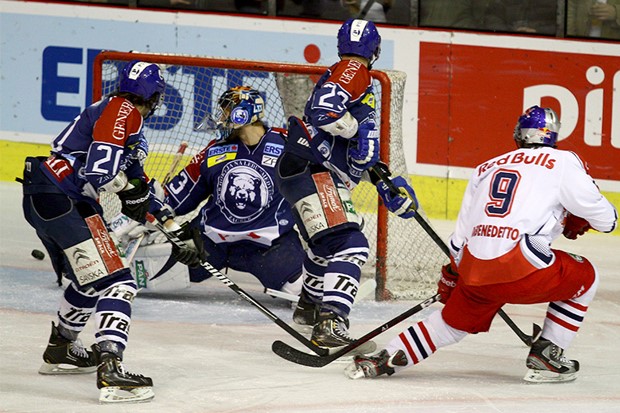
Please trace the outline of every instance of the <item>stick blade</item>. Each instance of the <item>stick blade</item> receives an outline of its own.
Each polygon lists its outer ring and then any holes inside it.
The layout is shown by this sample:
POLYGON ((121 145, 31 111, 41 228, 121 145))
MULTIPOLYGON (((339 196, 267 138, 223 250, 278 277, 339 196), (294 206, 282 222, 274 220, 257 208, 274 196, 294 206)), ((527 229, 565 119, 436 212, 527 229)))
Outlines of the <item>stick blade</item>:
POLYGON ((277 340, 272 343, 272 351, 277 355, 291 362, 310 367, 320 368, 328 364, 332 361, 332 357, 328 356, 319 356, 306 353, 296 349, 281 341, 277 340))

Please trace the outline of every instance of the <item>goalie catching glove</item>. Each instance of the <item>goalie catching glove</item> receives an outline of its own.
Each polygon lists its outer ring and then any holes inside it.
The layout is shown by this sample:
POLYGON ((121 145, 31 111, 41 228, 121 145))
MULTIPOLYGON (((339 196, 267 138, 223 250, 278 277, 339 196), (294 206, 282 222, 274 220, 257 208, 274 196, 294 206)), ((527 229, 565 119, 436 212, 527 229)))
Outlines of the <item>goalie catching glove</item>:
POLYGON ((128 185, 129 189, 124 190, 117 193, 122 205, 121 212, 132 220, 142 223, 146 223, 146 215, 149 210, 150 202, 150 190, 149 186, 146 182, 139 179, 131 179, 128 185))
POLYGON ((452 291, 456 287, 458 278, 458 273, 452 269, 451 264, 447 264, 441 267, 441 277, 438 283, 438 288, 437 293, 441 295, 440 302, 445 305, 450 296, 452 291))
POLYGON ((591 227, 588 221, 572 214, 568 213, 565 220, 565 225, 563 231, 563 235, 567 238, 573 240, 577 239, 577 237, 585 234, 591 227))
POLYGON ((186 244, 180 248, 173 244, 171 255, 177 261, 190 267, 198 267, 201 265, 202 261, 206 259, 200 232, 197 228, 190 227, 188 222, 184 222, 179 230, 172 232, 181 240, 186 244))
POLYGON ((357 165, 360 168, 365 170, 375 165, 379 159, 379 132, 373 123, 367 123, 359 126, 358 133, 350 142, 348 151, 351 158, 357 165))
POLYGON ((388 178, 396 188, 400 191, 398 194, 394 194, 388 185, 382 180, 376 183, 377 190, 387 209, 402 218, 407 219, 412 218, 416 213, 418 206, 418 202, 414 190, 406 181, 403 177, 399 176, 392 178, 388 178))

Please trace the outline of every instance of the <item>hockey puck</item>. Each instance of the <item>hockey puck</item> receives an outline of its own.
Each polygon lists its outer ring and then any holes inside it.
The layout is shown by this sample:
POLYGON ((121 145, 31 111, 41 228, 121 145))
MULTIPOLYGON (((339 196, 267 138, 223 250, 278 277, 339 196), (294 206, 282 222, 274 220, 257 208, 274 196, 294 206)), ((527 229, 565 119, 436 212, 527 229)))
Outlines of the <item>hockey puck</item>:
POLYGON ((33 257, 38 260, 42 260, 45 258, 45 254, 41 251, 37 249, 33 249, 31 253, 32 257, 33 257))

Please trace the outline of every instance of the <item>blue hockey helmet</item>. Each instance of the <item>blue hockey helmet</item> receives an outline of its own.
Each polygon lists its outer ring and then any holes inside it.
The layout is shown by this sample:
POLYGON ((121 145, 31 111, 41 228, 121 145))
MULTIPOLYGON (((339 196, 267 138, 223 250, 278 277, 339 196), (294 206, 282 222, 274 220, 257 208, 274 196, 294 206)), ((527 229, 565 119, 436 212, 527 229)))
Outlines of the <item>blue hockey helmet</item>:
POLYGON ((217 116, 217 123, 220 134, 218 141, 228 138, 234 130, 253 123, 263 119, 264 115, 264 100, 258 91, 247 86, 240 86, 231 88, 222 94, 218 101, 219 108, 217 116))
POLYGON ((359 19, 348 19, 340 28, 338 34, 338 52, 339 56, 348 55, 354 55, 363 57, 368 59, 370 66, 378 59, 380 52, 381 37, 378 32, 377 28, 373 22, 359 19))
POLYGON ((551 108, 542 108, 538 106, 532 106, 526 110, 524 114, 520 116, 514 130, 513 136, 515 140, 520 147, 524 145, 541 145, 555 147, 558 138, 559 130, 561 125, 558 115, 551 108))
POLYGON ((119 92, 126 92, 141 97, 146 102, 158 99, 163 95, 165 84, 160 68, 156 64, 133 60, 126 64, 121 71, 119 83, 119 92))

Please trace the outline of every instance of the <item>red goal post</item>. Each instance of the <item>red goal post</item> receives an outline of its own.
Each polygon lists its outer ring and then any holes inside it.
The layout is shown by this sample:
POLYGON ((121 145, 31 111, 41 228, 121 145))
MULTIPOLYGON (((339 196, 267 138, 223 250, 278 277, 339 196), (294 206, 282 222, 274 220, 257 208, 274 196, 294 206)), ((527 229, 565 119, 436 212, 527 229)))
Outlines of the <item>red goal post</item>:
MULTIPOLYGON (((328 67, 321 66, 215 58, 185 55, 104 51, 95 58, 93 70, 93 98, 95 102, 117 89, 118 70, 128 61, 136 59, 158 64, 162 69, 166 83, 163 103, 160 109, 145 122, 145 135, 149 143, 149 154, 145 166, 148 176, 163 180, 181 144, 188 144, 180 169, 214 137, 211 129, 205 127, 210 115, 214 112, 219 96, 230 87, 244 85, 250 86, 262 93, 266 103, 265 118, 268 126, 285 127, 287 118, 292 115, 301 116, 307 99, 316 81, 328 67)), ((371 254, 362 274, 362 278, 375 277, 377 282, 376 299, 423 299, 435 292, 440 268, 446 257, 414 220, 404 220, 388 213, 381 203, 375 189, 371 184, 363 182, 353 192, 353 199, 356 209, 364 218, 364 230, 371 247, 371 254)), ((376 107, 380 115, 379 124, 381 136, 381 159, 390 166, 393 175, 401 175, 409 180, 402 144, 402 107, 406 75, 401 71, 371 70, 377 98, 376 107)), ((103 200, 104 209, 117 211, 118 207, 110 207, 114 200, 103 200)))

